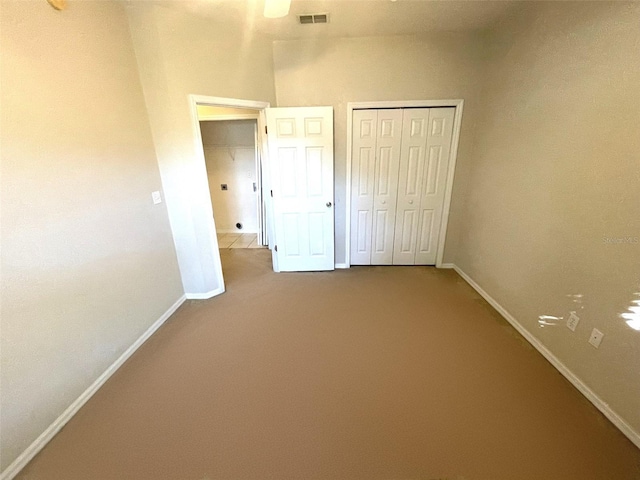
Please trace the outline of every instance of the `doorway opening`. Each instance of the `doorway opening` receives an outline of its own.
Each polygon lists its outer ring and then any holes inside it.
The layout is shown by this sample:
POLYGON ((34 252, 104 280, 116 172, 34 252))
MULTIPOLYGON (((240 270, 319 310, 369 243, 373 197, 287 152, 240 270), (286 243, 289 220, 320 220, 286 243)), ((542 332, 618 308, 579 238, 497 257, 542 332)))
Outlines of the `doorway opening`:
MULTIPOLYGON (((316 271, 333 270, 335 266, 333 198, 334 183, 333 174, 333 109, 329 107, 306 107, 270 108, 268 102, 261 102, 194 95, 189 95, 193 137, 197 156, 198 170, 207 175, 205 156, 200 121, 210 120, 204 112, 200 118, 198 111, 210 107, 226 107, 216 111, 218 121, 257 119, 257 129, 254 129, 258 152, 256 174, 256 188, 261 196, 258 207, 263 213, 256 218, 262 239, 261 245, 268 245, 274 271, 316 271)), ((207 205, 201 205, 205 213, 210 212, 210 220, 206 226, 207 244, 212 246, 213 271, 207 272, 218 285, 216 294, 224 292, 224 282, 221 257, 217 236, 217 217, 210 198, 206 198, 207 205)), ((211 190, 223 189, 224 182, 207 182, 206 195, 211 198, 211 190)))
POLYGON ((215 219, 218 244, 220 249, 237 248, 263 248, 267 245, 266 208, 262 194, 261 181, 262 165, 258 147, 258 128, 257 123, 259 111, 255 110, 224 107, 198 106, 198 116, 213 213, 215 219))
MULTIPOLYGON (((258 225, 256 229, 256 242, 261 246, 269 245, 270 250, 269 240, 271 236, 268 231, 268 225, 272 222, 267 221, 269 209, 264 203, 270 201, 262 195, 263 188, 268 186, 265 182, 268 176, 263 175, 267 167, 263 164, 266 160, 264 147, 265 139, 261 133, 264 123, 264 110, 271 105, 267 102, 197 95, 191 94, 188 98, 191 115, 193 140, 199 164, 198 169, 207 176, 208 196, 208 209, 211 213, 208 231, 214 267, 210 274, 218 287, 215 291, 216 295, 225 292, 225 278, 223 274, 222 263, 218 239, 223 233, 218 231, 218 221, 222 224, 223 220, 216 208, 212 193, 216 191, 215 186, 209 180, 209 170, 205 156, 205 143, 201 126, 201 122, 223 122, 227 121, 246 122, 253 122, 253 166, 252 170, 254 178, 250 184, 253 191, 253 180, 257 183, 254 197, 256 217, 258 225)), ((192 298, 209 298, 214 295, 193 295, 192 298)), ((226 149, 235 158, 238 149, 226 149)), ((220 140, 215 140, 213 145, 222 148, 222 144, 215 145, 220 140)), ((222 182, 218 182, 217 188, 221 189, 222 182)), ((245 223, 240 220, 234 223, 241 223, 244 228, 245 223)), ((249 145, 236 145, 241 148, 249 145)))

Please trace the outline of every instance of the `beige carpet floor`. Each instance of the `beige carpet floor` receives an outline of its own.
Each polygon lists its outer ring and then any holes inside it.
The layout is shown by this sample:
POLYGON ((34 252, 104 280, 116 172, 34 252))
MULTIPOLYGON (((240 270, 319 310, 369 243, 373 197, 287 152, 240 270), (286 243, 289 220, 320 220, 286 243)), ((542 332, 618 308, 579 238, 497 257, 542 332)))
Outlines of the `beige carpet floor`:
POLYGON ((188 301, 107 383, 22 472, 20 479, 212 479, 360 479, 539 480, 640 479, 640 452, 531 347, 453 271, 421 267, 360 267, 332 272, 273 274, 268 250, 222 250, 227 293, 208 301, 188 301))

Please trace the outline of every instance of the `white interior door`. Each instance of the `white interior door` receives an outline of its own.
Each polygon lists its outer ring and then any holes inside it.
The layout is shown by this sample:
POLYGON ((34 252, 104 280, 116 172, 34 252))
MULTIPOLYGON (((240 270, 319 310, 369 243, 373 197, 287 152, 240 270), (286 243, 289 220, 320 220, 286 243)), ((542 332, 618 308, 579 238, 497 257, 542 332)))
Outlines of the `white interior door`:
POLYGON ((392 265, 398 177, 402 128, 402 109, 390 109, 388 110, 378 110, 377 125, 376 163, 374 179, 374 197, 372 229, 371 264, 384 265, 392 265))
POLYGON ((446 182, 450 159, 450 154, 455 108, 431 108, 429 116, 425 165, 423 175, 423 184, 420 205, 420 211, 418 233, 418 243, 415 258, 415 263, 421 265, 434 265, 436 261, 437 249, 443 211, 446 182))
POLYGON ((279 271, 310 271, 331 270, 335 269, 334 250, 334 236, 333 111, 331 107, 297 107, 293 108, 272 108, 266 109, 270 171, 270 191, 274 222, 274 270, 279 271))
POLYGON ((404 109, 403 115, 402 142, 399 174, 393 260, 393 265, 414 265, 415 261, 421 202, 421 195, 427 138, 429 113, 429 108, 404 109))

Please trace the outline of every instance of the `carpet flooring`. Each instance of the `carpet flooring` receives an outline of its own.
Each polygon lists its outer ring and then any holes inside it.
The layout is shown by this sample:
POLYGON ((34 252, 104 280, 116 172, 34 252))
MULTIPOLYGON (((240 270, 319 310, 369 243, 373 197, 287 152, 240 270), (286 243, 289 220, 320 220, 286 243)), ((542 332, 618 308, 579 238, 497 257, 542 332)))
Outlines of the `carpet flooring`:
POLYGON ((324 479, 537 480, 640 479, 640 452, 454 272, 427 267, 360 267, 324 273, 272 273, 269 250, 221 250, 227 293, 206 301, 187 301, 153 337, 124 365, 20 474, 20 479, 195 479, 324 479))

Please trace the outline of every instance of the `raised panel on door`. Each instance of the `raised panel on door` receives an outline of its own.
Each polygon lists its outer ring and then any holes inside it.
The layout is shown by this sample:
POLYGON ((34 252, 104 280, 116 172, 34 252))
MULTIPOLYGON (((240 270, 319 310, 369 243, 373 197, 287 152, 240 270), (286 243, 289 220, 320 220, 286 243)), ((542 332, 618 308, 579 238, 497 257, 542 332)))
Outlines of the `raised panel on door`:
POLYGON ((378 110, 376 156, 374 183, 373 217, 371 255, 371 264, 384 265, 391 265, 393 260, 393 247, 397 197, 398 176, 402 129, 402 109, 378 110))
POLYGON ((429 108, 416 108, 414 109, 405 109, 403 113, 402 140, 400 159, 395 226, 393 254, 393 265, 413 265, 415 260, 420 218, 420 209, 422 185, 429 118, 429 108))
POLYGON ((280 271, 334 270, 333 162, 333 113, 330 107, 267 108, 267 120, 273 196, 273 210, 277 263, 280 271))
POLYGON ((352 118, 352 175, 351 198, 351 214, 352 224, 351 228, 350 263, 354 265, 371 265, 371 253, 372 237, 376 148, 377 126, 377 110, 354 110, 352 118))
POLYGON ((436 258, 441 225, 447 176, 449 165, 455 108, 431 108, 430 112, 428 128, 424 167, 422 178, 423 187, 420 202, 419 229, 415 263, 422 265, 432 265, 436 264, 436 258))

